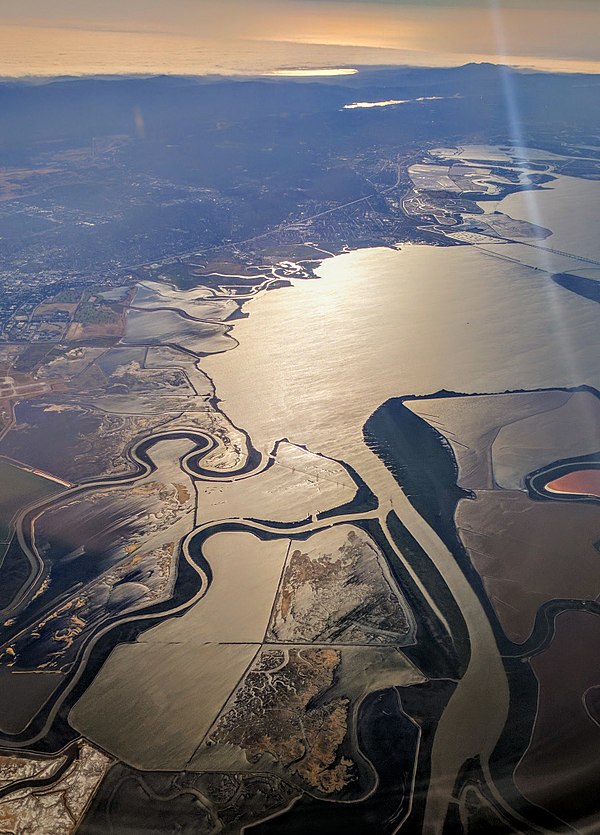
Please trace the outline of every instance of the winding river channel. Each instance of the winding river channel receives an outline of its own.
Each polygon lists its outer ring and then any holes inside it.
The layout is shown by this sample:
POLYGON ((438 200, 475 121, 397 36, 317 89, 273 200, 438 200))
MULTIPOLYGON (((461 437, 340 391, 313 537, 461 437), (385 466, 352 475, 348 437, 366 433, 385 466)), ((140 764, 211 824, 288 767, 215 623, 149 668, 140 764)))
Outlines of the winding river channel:
MULTIPOLYGON (((128 453, 138 469, 135 475, 85 485, 69 495, 138 482, 153 471, 156 446, 186 439, 193 447, 179 459, 185 474, 208 483, 252 479, 270 467, 276 446, 284 439, 324 457, 344 463, 377 501, 367 509, 349 507, 324 519, 314 516, 288 524, 231 517, 199 524, 182 542, 182 559, 197 576, 192 595, 118 618, 118 625, 159 621, 187 610, 210 590, 211 573, 202 553, 202 543, 213 531, 242 530, 267 538, 304 536, 339 524, 377 520, 388 544, 442 625, 451 633, 450 620, 429 589, 427 576, 420 576, 395 542, 387 521, 392 510, 419 544, 442 577, 467 626, 471 657, 437 726, 431 757, 431 772, 423 832, 433 835, 442 831, 457 774, 467 759, 478 758, 496 803, 505 804, 490 775, 489 762, 506 722, 509 710, 509 690, 505 668, 485 609, 449 548, 418 512, 386 465, 365 442, 364 427, 370 416, 389 398, 446 391, 481 393, 588 385, 600 388, 597 352, 600 330, 600 306, 555 284, 544 267, 557 258, 577 269, 579 249, 600 260, 599 246, 591 228, 584 234, 568 220, 559 230, 561 191, 572 201, 572 182, 560 177, 555 186, 535 193, 535 223, 552 218, 561 254, 552 254, 552 236, 541 244, 549 249, 533 264, 529 246, 510 243, 510 261, 497 246, 484 248, 407 245, 398 250, 367 249, 331 258, 320 265, 318 282, 291 278, 291 286, 257 295, 246 303, 247 318, 235 319, 231 332, 237 348, 201 359, 201 367, 212 379, 222 412, 247 435, 246 459, 233 469, 217 471, 202 463, 222 440, 191 426, 157 433, 135 445, 128 453)), ((81 650, 74 673, 62 686, 40 724, 7 742, 14 748, 28 748, 43 738, 84 672, 96 645, 117 623, 107 622, 81 650)), ((31 571, 16 603, 32 600, 43 564, 35 546, 35 518, 57 499, 23 513, 17 524, 20 543, 30 561, 31 571)), ((590 204, 600 196, 600 183, 585 183, 584 200, 590 204)), ((521 204, 522 215, 532 219, 530 197, 521 204)))

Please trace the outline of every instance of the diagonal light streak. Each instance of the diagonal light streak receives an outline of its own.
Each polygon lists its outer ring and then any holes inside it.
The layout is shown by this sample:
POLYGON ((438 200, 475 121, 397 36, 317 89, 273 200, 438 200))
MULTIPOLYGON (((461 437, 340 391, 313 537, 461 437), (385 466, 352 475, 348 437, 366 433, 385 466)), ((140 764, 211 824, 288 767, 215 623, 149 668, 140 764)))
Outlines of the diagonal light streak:
MULTIPOLYGON (((497 55, 501 63, 499 68, 510 139, 513 148, 519 148, 519 155, 529 163, 528 147, 525 136, 513 71, 508 65, 508 45, 501 4, 501 0, 488 0, 491 20, 497 55)), ((565 382, 569 386, 577 386, 586 383, 585 376, 577 359, 572 336, 563 321, 561 299, 564 298, 562 289, 549 281, 549 292, 550 304, 548 326, 552 327, 568 378, 565 382)), ((544 221, 536 189, 526 189, 522 192, 527 219, 530 223, 543 228, 547 226, 544 221)), ((543 247, 535 247, 537 267, 549 276, 556 272, 552 263, 552 254, 543 247)))

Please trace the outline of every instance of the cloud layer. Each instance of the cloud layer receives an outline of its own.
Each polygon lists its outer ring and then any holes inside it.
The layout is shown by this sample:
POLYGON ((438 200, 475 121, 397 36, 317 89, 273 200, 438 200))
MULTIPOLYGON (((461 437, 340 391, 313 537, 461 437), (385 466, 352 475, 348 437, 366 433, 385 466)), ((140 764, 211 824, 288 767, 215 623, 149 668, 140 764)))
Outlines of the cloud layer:
POLYGON ((291 65, 293 60, 309 62, 319 47, 319 63, 327 59, 326 48, 331 48, 331 62, 456 64, 476 58, 542 67, 561 66, 577 68, 584 61, 591 70, 600 59, 597 34, 600 30, 600 3, 595 0, 418 0, 248 0, 103 0, 102 4, 88 0, 52 0, 22 0, 4 4, 0 12, 0 75, 15 74, 17 66, 35 73, 45 64, 59 65, 61 56, 65 72, 81 70, 96 71, 102 65, 106 72, 126 71, 125 64, 146 73, 152 55, 157 69, 177 71, 210 71, 211 60, 217 69, 256 72, 264 62, 271 68, 291 65))

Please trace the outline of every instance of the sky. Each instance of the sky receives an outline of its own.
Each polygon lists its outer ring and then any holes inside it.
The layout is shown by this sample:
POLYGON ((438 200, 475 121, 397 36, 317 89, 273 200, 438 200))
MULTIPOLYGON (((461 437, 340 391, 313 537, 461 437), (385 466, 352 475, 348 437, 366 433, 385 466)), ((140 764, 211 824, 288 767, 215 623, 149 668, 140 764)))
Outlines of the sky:
POLYGON ((167 0, 0 0, 0 76, 143 73, 264 73, 285 68, 313 68, 360 65, 453 65, 485 60, 541 69, 600 72, 600 0, 167 0))

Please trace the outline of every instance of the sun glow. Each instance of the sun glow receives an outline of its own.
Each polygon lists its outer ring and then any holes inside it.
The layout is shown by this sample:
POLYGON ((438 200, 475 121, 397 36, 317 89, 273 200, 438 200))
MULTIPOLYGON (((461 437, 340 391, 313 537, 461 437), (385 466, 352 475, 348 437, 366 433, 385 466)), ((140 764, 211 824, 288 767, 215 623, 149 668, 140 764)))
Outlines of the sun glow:
POLYGON ((271 71, 269 75, 288 77, 316 77, 339 76, 344 76, 357 74, 358 70, 354 68, 306 68, 304 69, 280 69, 271 71))

